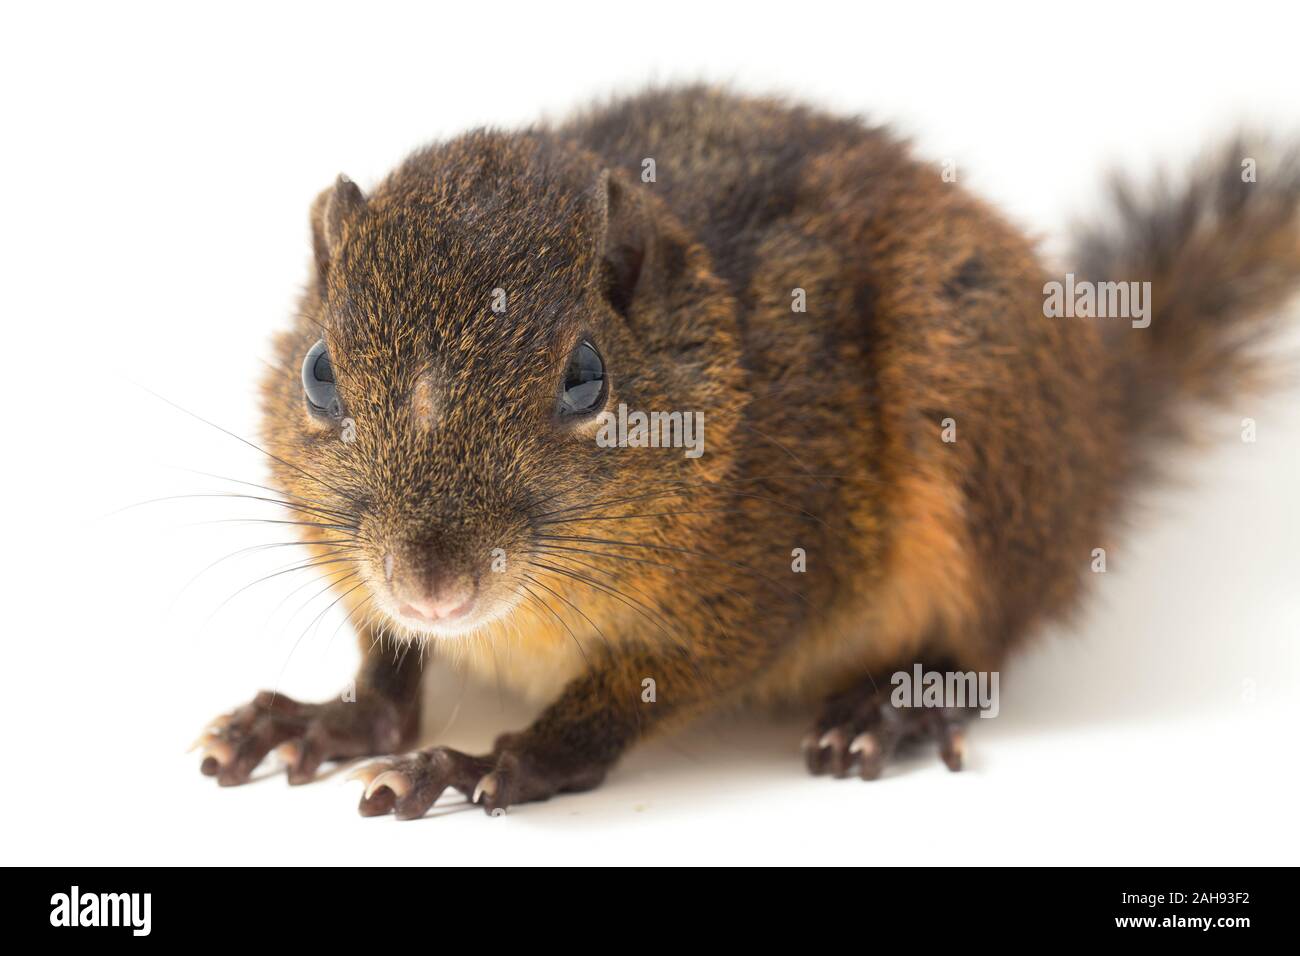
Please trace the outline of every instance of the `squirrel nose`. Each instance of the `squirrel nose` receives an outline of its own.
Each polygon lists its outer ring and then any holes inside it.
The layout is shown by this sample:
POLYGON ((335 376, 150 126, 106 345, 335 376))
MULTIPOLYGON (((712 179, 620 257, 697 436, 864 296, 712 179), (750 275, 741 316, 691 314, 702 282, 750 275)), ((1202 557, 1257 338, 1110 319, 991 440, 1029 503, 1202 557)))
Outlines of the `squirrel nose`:
POLYGON ((383 570, 390 596, 400 616, 428 622, 445 622, 467 616, 476 602, 478 588, 476 578, 470 570, 458 568, 452 560, 435 561, 428 548, 406 547, 405 553, 390 551, 384 555, 383 570))
POLYGON ((400 608, 401 613, 431 621, 443 621, 463 617, 470 609, 474 602, 473 590, 464 584, 445 591, 441 590, 418 599, 411 599, 402 604, 400 608))

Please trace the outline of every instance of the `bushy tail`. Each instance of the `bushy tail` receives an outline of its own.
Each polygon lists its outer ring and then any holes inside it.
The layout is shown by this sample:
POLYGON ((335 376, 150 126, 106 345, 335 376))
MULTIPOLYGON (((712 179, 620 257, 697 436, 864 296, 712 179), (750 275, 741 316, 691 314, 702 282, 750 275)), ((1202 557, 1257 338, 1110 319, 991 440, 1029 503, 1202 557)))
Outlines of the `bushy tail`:
POLYGON ((1075 267, 1092 281, 1150 281, 1150 327, 1112 326, 1112 395, 1125 403, 1130 422, 1135 412, 1153 433, 1178 436, 1186 432, 1183 410, 1196 402, 1221 402, 1236 394, 1271 385, 1285 366, 1259 346, 1261 337, 1272 330, 1300 288, 1300 149, 1283 150, 1241 137, 1204 162, 1179 189, 1162 180, 1142 189, 1118 177, 1112 185, 1115 214, 1107 224, 1087 230, 1079 237, 1075 267))

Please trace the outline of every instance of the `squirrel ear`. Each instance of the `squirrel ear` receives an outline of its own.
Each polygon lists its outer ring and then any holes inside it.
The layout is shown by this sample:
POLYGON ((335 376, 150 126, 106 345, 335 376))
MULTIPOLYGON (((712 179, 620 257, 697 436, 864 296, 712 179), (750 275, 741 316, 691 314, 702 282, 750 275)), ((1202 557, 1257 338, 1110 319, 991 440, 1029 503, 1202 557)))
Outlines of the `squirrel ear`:
POLYGON ((334 185, 321 193, 313 203, 310 214, 314 255, 320 278, 324 280, 329 264, 341 241, 344 225, 365 208, 365 198, 357 185, 345 175, 340 174, 334 185))
POLYGON ((597 213, 597 245, 607 296, 616 310, 626 315, 641 274, 645 257, 649 224, 638 200, 630 188, 606 168, 600 173, 596 191, 597 213))

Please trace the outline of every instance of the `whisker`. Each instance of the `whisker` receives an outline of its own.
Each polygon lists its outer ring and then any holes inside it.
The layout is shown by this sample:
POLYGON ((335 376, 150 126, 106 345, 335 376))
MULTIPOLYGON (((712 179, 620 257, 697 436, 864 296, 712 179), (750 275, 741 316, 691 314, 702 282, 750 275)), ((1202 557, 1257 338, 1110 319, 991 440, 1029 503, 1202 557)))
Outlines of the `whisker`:
POLYGON ((185 408, 147 387, 136 383, 140 388, 179 411, 229 436, 280 464, 297 472, 312 481, 340 495, 345 499, 349 497, 346 493, 326 482, 302 468, 275 455, 251 441, 185 408))
POLYGON ((538 534, 538 538, 543 540, 574 541, 581 543, 610 545, 620 547, 638 548, 684 554, 723 564, 744 571, 757 577, 812 606, 803 595, 791 590, 769 576, 746 565, 728 560, 708 553, 678 546, 648 544, 644 542, 635 542, 618 539, 608 539, 585 536, 570 536, 547 534, 538 534))
POLYGON ((539 579, 532 577, 533 583, 554 595, 570 607, 592 626, 605 644, 607 651, 612 651, 612 647, 608 639, 602 630, 575 604, 559 592, 551 588, 539 579))
POLYGON ((358 529, 353 526, 318 522, 257 518, 230 518, 228 519, 215 519, 196 522, 192 522, 190 526, 202 526, 216 524, 264 524, 306 527, 350 532, 354 532, 358 529))
POLYGON ((293 510, 317 515, 318 517, 353 518, 351 514, 335 511, 326 511, 293 502, 265 497, 227 492, 208 492, 171 495, 149 499, 127 505, 108 513, 108 518, 136 508, 173 501, 212 498, 224 498, 246 500, 275 504, 293 510))
POLYGON ((638 513, 622 515, 596 515, 580 514, 576 516, 558 520, 536 522, 538 527, 545 527, 583 522, 612 521, 653 518, 677 517, 690 515, 721 514, 743 515, 749 513, 739 509, 703 509, 650 513, 638 513))
MULTIPOLYGON (((659 562, 606 552, 600 552, 577 548, 563 548, 567 552, 576 552, 598 557, 648 564, 663 568, 675 575, 681 575, 696 606, 701 607, 712 616, 721 634, 726 635, 729 631, 709 602, 700 594, 699 589, 690 585, 691 577, 677 567, 659 562)), ((540 546, 538 550, 525 552, 546 555, 548 560, 573 562, 615 580, 620 580, 617 575, 592 563, 553 550, 553 546, 540 546)), ((723 589, 744 600, 747 596, 738 589, 722 584, 723 589)), ((629 584, 624 585, 658 605, 658 600, 629 584)))
MULTIPOLYGON (((315 505, 328 506, 329 503, 316 499, 308 498, 283 489, 218 474, 187 468, 179 468, 178 470, 220 481, 224 481, 259 489, 277 494, 284 498, 296 500, 315 505)), ((349 517, 356 517, 348 512, 339 512, 349 517)))
MULTIPOLYGON (((319 581, 320 577, 313 577, 296 586, 284 596, 270 612, 267 616, 267 621, 273 620, 274 618, 293 596, 299 593, 304 589, 319 581)), ((356 563, 358 559, 345 555, 332 563, 356 563)), ((347 569, 337 569, 336 571, 328 573, 324 576, 329 577, 333 574, 338 574, 347 569)), ((303 608, 300 608, 287 620, 292 621, 303 608)), ((315 596, 303 605, 305 608, 315 596)), ((307 567, 318 567, 323 565, 316 564, 307 567)), ((262 632, 265 633, 265 627, 262 632)))
POLYGON ((354 560, 350 558, 340 558, 327 561, 313 561, 275 571, 248 584, 243 586, 227 598, 214 610, 205 623, 205 628, 220 611, 241 594, 258 585, 283 575, 335 563, 354 560))
MULTIPOLYGON (((329 610, 359 588, 364 586, 366 582, 362 580, 341 594, 321 611, 308 625, 295 641, 278 675, 273 687, 272 704, 278 694, 278 685, 282 681, 284 673, 297 647, 303 638, 321 619, 329 610)), ((339 581, 332 582, 331 588, 336 586, 349 579, 346 577, 339 581)))
MULTIPOLYGON (((528 592, 531 597, 539 603, 558 620, 574 641, 585 664, 590 668, 590 661, 583 647, 572 630, 560 615, 543 600, 536 595, 527 585, 523 584, 524 589, 528 592)), ((534 583, 538 583, 535 578, 525 573, 526 577, 534 583)))
MULTIPOLYGON (((188 580, 176 594, 169 605, 168 614, 174 609, 175 605, 188 589, 196 583, 200 578, 218 565, 239 556, 259 551, 282 547, 305 546, 303 541, 298 540, 293 541, 261 544, 239 549, 223 556, 210 563, 188 580)), ((351 547, 347 547, 352 550, 359 550, 351 547)))
MULTIPOLYGON (((559 515, 590 510, 603 505, 610 505, 666 497, 679 497, 691 494, 699 494, 701 488, 717 489, 727 495, 764 502, 788 513, 808 518, 829 529, 835 530, 818 516, 804 509, 791 506, 780 500, 764 495, 736 490, 730 483, 718 482, 687 482, 671 480, 657 484, 674 486, 666 489, 617 498, 592 501, 534 515, 534 519, 539 524, 546 523, 539 520, 559 515), (678 491, 676 485, 687 485, 678 491)), ((806 476, 769 476, 764 478, 748 480, 773 480, 777 478, 797 478, 806 476)))
POLYGON ((628 597, 618 590, 611 588, 580 573, 542 562, 528 561, 531 566, 545 569, 559 575, 573 579, 610 595, 639 613, 656 626, 668 637, 671 642, 677 643, 673 636, 661 622, 662 618, 651 617, 650 608, 645 608, 638 602, 628 597))

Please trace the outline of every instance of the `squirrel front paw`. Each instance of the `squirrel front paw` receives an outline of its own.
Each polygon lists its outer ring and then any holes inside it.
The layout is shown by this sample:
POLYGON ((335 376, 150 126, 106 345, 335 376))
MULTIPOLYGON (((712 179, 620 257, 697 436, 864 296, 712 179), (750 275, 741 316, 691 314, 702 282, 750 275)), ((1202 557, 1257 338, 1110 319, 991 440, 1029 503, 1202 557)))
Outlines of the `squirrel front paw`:
POLYGON ((366 787, 358 809, 363 816, 378 816, 392 812, 397 819, 421 818, 447 789, 456 789, 491 815, 500 815, 510 805, 547 799, 558 793, 591 789, 602 781, 606 767, 590 761, 546 758, 526 746, 502 746, 502 742, 517 740, 520 735, 504 735, 493 754, 475 757, 444 747, 435 747, 410 754, 386 758, 356 769, 350 778, 362 780, 366 787))
POLYGON ((363 695, 354 700, 334 700, 320 704, 304 704, 277 693, 262 691, 249 703, 214 720, 190 749, 203 748, 202 773, 216 778, 220 786, 242 785, 271 750, 276 747, 286 763, 289 784, 311 783, 323 761, 385 754, 402 746, 410 723, 393 703, 375 695, 363 695))

